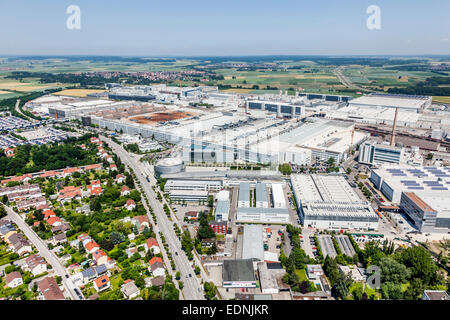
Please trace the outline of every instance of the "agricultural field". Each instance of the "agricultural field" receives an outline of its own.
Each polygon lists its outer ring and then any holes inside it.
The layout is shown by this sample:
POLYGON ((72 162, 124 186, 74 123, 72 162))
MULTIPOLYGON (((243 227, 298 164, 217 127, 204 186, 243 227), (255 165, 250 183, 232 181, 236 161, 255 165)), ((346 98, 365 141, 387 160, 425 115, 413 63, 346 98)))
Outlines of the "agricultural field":
MULTIPOLYGON (((116 71, 121 72, 171 72, 204 71, 209 75, 202 79, 198 77, 166 80, 162 78, 151 83, 165 83, 169 85, 191 86, 196 85, 215 85, 225 92, 250 93, 278 92, 280 90, 297 90, 307 92, 342 94, 356 96, 358 91, 372 91, 385 92, 392 88, 396 91, 403 90, 414 92, 427 78, 448 76, 445 67, 446 60, 430 57, 405 58, 395 57, 377 57, 369 58, 343 57, 297 56, 231 57, 157 58, 133 57, 107 57, 88 56, 84 57, 44 57, 0 59, 1 68, 0 72, 0 90, 17 93, 37 90, 58 85, 57 83, 41 84, 37 78, 27 77, 18 80, 1 78, 15 71, 21 71, 41 73, 69 73, 75 75, 88 72, 116 71), (337 67, 343 76, 353 85, 351 90, 343 84, 336 75, 337 67), (445 71, 435 71, 438 65, 445 71)), ((104 81, 97 84, 86 81, 82 88, 102 88, 104 81)), ((83 91, 74 91, 64 94, 82 97, 86 95, 83 91)), ((114 81, 127 80, 127 76, 123 74, 116 77, 114 81)), ((133 77, 132 82, 138 84, 139 80, 133 77)), ((52 79, 48 82, 57 82, 59 79, 52 79)), ((102 79, 102 75, 95 75, 98 79, 102 79)), ((67 82, 65 86, 74 85, 67 82)), ((142 84, 148 84, 145 80, 142 84)))
POLYGON ((73 96, 74 97, 85 97, 89 94, 94 93, 100 93, 105 92, 105 90, 89 89, 68 89, 53 93, 53 95, 73 96))
POLYGON ((23 92, 24 93, 41 90, 43 89, 54 88, 59 86, 59 84, 41 84, 36 80, 32 79, 27 81, 21 81, 9 79, 0 78, 0 95, 7 94, 15 94, 23 92))
POLYGON ((450 96, 433 96, 432 98, 432 102, 435 103, 450 104, 450 96))

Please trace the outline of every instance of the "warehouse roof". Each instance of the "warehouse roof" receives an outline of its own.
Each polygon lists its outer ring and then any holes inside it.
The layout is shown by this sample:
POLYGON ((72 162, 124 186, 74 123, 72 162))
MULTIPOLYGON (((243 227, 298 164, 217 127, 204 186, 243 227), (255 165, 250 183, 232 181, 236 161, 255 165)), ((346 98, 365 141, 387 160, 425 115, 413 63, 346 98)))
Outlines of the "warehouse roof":
POLYGON ((253 267, 253 263, 252 259, 238 259, 234 260, 223 260, 223 282, 238 281, 256 281, 253 267))
POLYGON ((244 225, 243 239, 242 256, 243 259, 257 259, 263 262, 264 258, 264 250, 263 233, 263 229, 262 225, 244 225))
POLYGON ((223 215, 224 214, 228 214, 230 209, 230 204, 229 200, 219 200, 217 203, 216 207, 215 214, 219 214, 223 215))
POLYGON ((255 188, 255 197, 257 202, 261 201, 263 202, 267 202, 268 200, 267 195, 267 191, 266 184, 264 183, 256 183, 255 188))
POLYGON ((247 182, 241 182, 239 186, 239 190, 238 201, 250 201, 250 184, 247 182))

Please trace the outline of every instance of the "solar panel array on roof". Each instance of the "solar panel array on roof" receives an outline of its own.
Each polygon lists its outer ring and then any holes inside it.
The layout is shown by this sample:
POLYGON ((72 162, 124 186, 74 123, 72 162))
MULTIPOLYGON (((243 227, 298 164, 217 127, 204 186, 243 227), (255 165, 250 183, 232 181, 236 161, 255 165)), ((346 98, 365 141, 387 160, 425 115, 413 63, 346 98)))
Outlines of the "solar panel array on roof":
POLYGON ((431 190, 448 190, 448 188, 444 187, 432 187, 431 190))
POLYGON ((401 180, 400 182, 404 184, 419 184, 415 181, 411 180, 401 180))
POLYGON ((407 189, 414 190, 424 190, 424 187, 410 186, 408 186, 407 189))
POLYGON ((404 173, 393 173, 392 176, 408 176, 404 173))

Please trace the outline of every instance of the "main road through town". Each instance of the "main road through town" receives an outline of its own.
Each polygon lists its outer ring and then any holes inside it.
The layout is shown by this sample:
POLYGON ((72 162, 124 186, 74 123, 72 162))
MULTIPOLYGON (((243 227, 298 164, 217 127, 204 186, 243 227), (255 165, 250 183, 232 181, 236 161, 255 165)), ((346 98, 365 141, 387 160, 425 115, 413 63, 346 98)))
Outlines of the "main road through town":
POLYGON ((170 250, 173 254, 172 256, 177 268, 181 274, 181 280, 184 282, 183 293, 186 300, 204 300, 204 298, 202 286, 198 278, 196 277, 192 267, 187 257, 181 248, 181 244, 173 229, 173 226, 168 219, 161 204, 157 199, 156 195, 147 181, 142 171, 137 163, 138 160, 133 159, 125 149, 105 136, 100 135, 100 138, 107 143, 110 147, 122 161, 125 164, 132 169, 140 183, 153 209, 158 221, 158 227, 164 235, 170 250))
POLYGON ((67 293, 73 300, 83 300, 84 298, 79 290, 80 296, 74 291, 76 287, 70 278, 69 279, 68 273, 55 254, 50 251, 45 243, 19 215, 9 207, 5 206, 7 217, 13 221, 38 250, 41 256, 45 258, 48 263, 52 266, 54 271, 61 277, 67 293))

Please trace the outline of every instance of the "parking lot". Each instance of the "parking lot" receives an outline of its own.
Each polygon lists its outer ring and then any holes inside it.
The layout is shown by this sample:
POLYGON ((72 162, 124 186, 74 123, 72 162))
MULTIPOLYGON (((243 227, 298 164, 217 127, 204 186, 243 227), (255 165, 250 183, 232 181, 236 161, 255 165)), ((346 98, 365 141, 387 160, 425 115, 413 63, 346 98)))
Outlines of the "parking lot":
POLYGON ((183 221, 187 212, 192 211, 198 212, 203 211, 208 211, 209 209, 207 206, 203 205, 197 205, 189 204, 185 205, 177 204, 172 204, 171 207, 173 210, 178 220, 183 221))
POLYGON ((338 244, 338 245, 342 252, 342 254, 352 257, 353 257, 355 253, 356 253, 350 240, 347 235, 336 235, 335 238, 338 244))
POLYGON ((331 257, 331 258, 335 258, 337 255, 337 253, 334 247, 334 245, 332 239, 330 235, 318 235, 319 244, 322 251, 323 256, 326 257, 327 255, 331 257))
POLYGON ((302 248, 309 257, 314 258, 315 258, 315 254, 316 250, 314 249, 315 245, 313 237, 315 230, 311 228, 302 228, 302 233, 301 244, 302 248))

